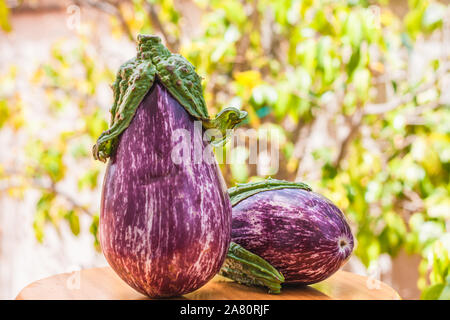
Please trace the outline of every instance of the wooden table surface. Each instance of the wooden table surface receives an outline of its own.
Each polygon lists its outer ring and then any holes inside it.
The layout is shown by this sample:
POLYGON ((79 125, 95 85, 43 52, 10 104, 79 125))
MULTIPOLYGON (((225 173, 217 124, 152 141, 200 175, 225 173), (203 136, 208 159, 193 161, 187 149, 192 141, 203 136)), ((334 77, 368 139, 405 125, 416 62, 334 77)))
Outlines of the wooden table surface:
MULTIPOLYGON (((294 300, 310 299, 315 300, 340 299, 345 300, 358 299, 383 300, 400 299, 396 291, 387 285, 379 281, 344 271, 338 271, 336 274, 322 282, 308 286, 283 285, 282 293, 277 295, 267 294, 264 289, 246 287, 218 275, 204 286, 193 292, 175 299, 205 300, 207 299, 222 300, 275 300, 279 299, 294 300)), ((26 287, 17 295, 16 299, 36 299, 40 300, 47 299, 114 299, 119 300, 144 299, 148 298, 134 290, 118 277, 110 267, 83 270, 70 273, 60 274, 34 282, 26 287)))

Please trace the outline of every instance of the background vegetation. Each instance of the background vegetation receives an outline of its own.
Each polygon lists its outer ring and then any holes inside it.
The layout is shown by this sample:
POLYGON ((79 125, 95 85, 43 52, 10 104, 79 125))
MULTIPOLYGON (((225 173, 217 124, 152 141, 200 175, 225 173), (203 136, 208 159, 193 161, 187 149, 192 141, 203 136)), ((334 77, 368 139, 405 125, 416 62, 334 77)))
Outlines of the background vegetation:
MULTIPOLYGON (((383 252, 395 256, 401 249, 422 255, 418 285, 424 299, 450 299, 450 113, 448 93, 449 55, 449 6, 436 1, 410 0, 404 14, 397 14, 388 1, 279 1, 260 0, 194 1, 202 16, 195 31, 183 29, 184 13, 175 0, 135 0, 131 1, 73 1, 78 7, 98 10, 108 14, 112 36, 133 41, 138 33, 155 33, 161 36, 171 51, 180 52, 193 63, 204 80, 204 94, 211 115, 228 106, 240 107, 249 112, 249 120, 243 127, 255 129, 256 134, 249 139, 258 139, 258 131, 275 128, 281 141, 279 170, 275 173, 266 158, 260 156, 256 165, 248 163, 247 147, 229 150, 236 161, 231 165, 221 165, 228 186, 271 175, 277 178, 305 181, 332 200, 346 213, 357 239, 356 256, 369 268, 383 252), (432 52, 421 66, 413 64, 418 45, 429 39, 446 44, 443 49, 432 52), (410 71, 419 67, 419 73, 410 71)), ((102 59, 102 53, 93 49, 94 40, 86 29, 78 28, 78 45, 69 47, 62 41, 54 44, 49 61, 37 68, 29 81, 45 92, 48 120, 41 123, 42 129, 53 125, 70 113, 80 115, 74 129, 58 128, 59 134, 46 139, 26 132, 31 125, 24 116, 27 111, 16 82, 17 67, 13 65, 0 73, 0 130, 24 131, 28 142, 18 156, 20 165, 11 166, 0 163, 1 195, 20 199, 29 188, 40 190, 40 198, 36 205, 34 228, 37 240, 45 240, 44 226, 50 222, 57 228, 62 223, 68 223, 74 235, 80 234, 80 215, 92 216, 91 230, 97 247, 98 203, 80 203, 76 194, 63 193, 61 185, 67 182, 67 174, 76 167, 80 174, 75 182, 79 191, 96 190, 100 187, 104 166, 92 160, 91 148, 99 134, 106 129, 109 116, 106 109, 100 107, 98 88, 113 81, 116 70, 102 59)), ((7 1, 0 0, 0 26, 6 33, 11 30, 7 1)))

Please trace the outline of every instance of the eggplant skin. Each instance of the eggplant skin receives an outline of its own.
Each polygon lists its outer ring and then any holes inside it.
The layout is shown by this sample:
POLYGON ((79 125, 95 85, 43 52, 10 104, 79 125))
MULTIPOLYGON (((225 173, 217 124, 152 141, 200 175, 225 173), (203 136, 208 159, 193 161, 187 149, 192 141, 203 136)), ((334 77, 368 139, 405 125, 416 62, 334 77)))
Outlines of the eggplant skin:
POLYGON ((331 201, 320 195, 311 191, 300 189, 281 189, 261 192, 244 199, 233 207, 232 230, 232 241, 264 259, 284 275, 286 283, 312 284, 326 279, 338 270, 349 258, 353 249, 354 241, 350 228, 343 214, 331 201))
POLYGON ((119 137, 117 148, 109 160, 103 184, 99 230, 101 248, 109 264, 124 281, 136 290, 150 297, 158 298, 176 296, 192 292, 207 283, 219 270, 226 256, 230 241, 231 227, 231 205, 226 190, 226 185, 215 161, 204 162, 184 161, 180 164, 173 163, 171 156, 172 151, 178 142, 172 141, 176 129, 186 129, 191 135, 189 146, 192 159, 194 151, 194 138, 204 151, 208 144, 202 140, 202 135, 194 135, 194 120, 157 80, 141 103, 130 125, 119 137))

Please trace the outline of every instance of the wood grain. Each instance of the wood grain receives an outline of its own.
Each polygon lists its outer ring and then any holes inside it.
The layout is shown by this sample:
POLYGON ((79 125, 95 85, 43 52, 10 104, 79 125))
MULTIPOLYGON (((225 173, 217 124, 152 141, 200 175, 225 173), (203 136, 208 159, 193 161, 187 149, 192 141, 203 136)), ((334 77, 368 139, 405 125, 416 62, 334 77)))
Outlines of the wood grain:
MULTIPOLYGON (((304 300, 308 299, 317 300, 337 299, 342 300, 364 299, 375 300, 382 300, 401 299, 396 291, 382 282, 344 271, 339 271, 325 281, 309 286, 283 285, 282 293, 278 295, 267 294, 264 289, 246 287, 220 276, 216 277, 200 289, 175 299, 205 300, 209 299, 222 300, 304 300)), ((88 300, 95 299, 102 300, 106 299, 125 300, 135 300, 148 299, 147 297, 137 292, 120 279, 109 267, 82 270, 71 273, 60 274, 34 282, 26 287, 15 298, 19 300, 73 299, 78 300, 83 299, 88 300)))

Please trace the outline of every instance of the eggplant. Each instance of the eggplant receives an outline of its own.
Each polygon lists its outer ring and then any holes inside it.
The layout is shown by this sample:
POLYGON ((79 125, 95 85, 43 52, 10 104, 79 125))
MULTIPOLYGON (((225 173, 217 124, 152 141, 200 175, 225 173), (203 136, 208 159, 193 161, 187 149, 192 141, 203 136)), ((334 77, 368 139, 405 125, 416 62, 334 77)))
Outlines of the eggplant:
POLYGON ((246 113, 233 108, 226 109, 213 119, 209 118, 201 89, 200 79, 192 65, 180 55, 172 54, 164 47, 158 37, 142 35, 138 37, 138 55, 121 66, 113 85, 114 103, 111 109, 111 127, 102 133, 93 149, 93 157, 104 162, 109 158, 103 183, 99 227, 99 235, 102 252, 110 266, 128 285, 147 296, 156 298, 177 296, 191 292, 201 287, 217 273, 223 263, 230 243, 231 225, 231 206, 224 181, 210 148, 211 143, 220 142, 223 138, 204 140, 201 134, 210 128, 222 132, 232 128, 245 118, 246 113), (179 148, 179 129, 186 133, 191 138, 183 148, 179 148), (192 161, 199 145, 201 155, 209 155, 209 161, 192 161), (200 134, 196 134, 196 121, 201 121, 200 134), (173 161, 173 152, 184 161, 173 161))
POLYGON ((321 195, 312 191, 308 185, 269 178, 261 182, 241 184, 228 190, 233 207, 231 244, 227 258, 220 272, 221 275, 228 277, 244 284, 268 287, 270 292, 279 293, 282 282, 306 285, 322 281, 329 277, 345 264, 353 251, 354 241, 353 235, 344 215, 332 202, 321 195))

